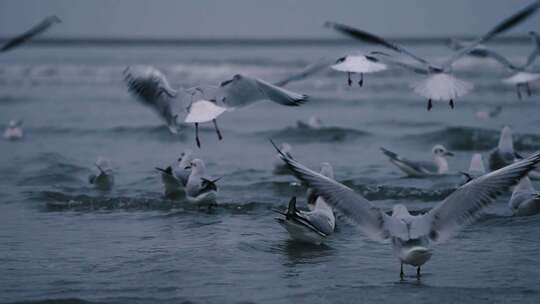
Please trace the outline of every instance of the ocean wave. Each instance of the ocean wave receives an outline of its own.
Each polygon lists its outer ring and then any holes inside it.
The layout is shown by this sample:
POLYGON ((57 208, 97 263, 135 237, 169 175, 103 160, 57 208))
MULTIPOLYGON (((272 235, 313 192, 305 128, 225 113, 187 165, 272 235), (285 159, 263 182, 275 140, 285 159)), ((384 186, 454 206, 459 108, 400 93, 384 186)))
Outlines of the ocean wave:
MULTIPOLYGON (((437 142, 443 144, 450 149, 455 150, 470 151, 494 149, 497 146, 500 135, 500 130, 493 130, 470 127, 448 127, 440 130, 414 135, 405 136, 406 138, 427 143, 437 142)), ((514 134, 513 137, 515 149, 528 151, 540 149, 540 136, 531 134, 514 134)))
POLYGON ((310 142, 314 141, 323 142, 343 142, 371 135, 369 132, 346 128, 334 127, 324 127, 316 129, 292 127, 287 127, 287 128, 275 131, 268 131, 258 132, 256 136, 270 138, 278 140, 296 142, 298 143, 303 142, 310 142))

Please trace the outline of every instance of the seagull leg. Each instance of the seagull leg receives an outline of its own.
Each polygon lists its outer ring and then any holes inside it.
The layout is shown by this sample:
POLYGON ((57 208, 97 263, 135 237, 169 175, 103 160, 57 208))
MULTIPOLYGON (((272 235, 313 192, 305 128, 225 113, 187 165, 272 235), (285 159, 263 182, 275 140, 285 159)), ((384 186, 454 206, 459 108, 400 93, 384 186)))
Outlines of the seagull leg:
POLYGON ((453 108, 454 110, 454 103, 453 99, 450 99, 449 104, 452 110, 453 108))
POLYGON ((217 120, 215 119, 212 120, 219 140, 222 140, 223 138, 217 124, 217 120))
POLYGON ((518 83, 516 86, 516 90, 518 98, 519 99, 521 100, 522 98, 520 90, 520 86, 518 83))
POLYGON ((351 76, 351 72, 346 73, 348 74, 348 86, 351 86, 352 84, 351 76))
POLYGON ((421 276, 421 268, 419 265, 417 268, 417 278, 419 279, 421 276))
POLYGON ((401 263, 400 270, 400 277, 403 281, 404 277, 403 264, 404 263, 401 263))
POLYGON ((433 106, 432 104, 432 100, 430 99, 428 99, 427 110, 428 111, 430 111, 431 110, 433 106))
POLYGON ((199 138, 199 131, 198 127, 199 127, 198 123, 195 123, 196 140, 197 147, 200 148, 201 146, 199 138))
POLYGON ((527 95, 530 97, 532 94, 529 83, 527 83, 529 82, 525 83, 525 86, 527 90, 527 95))
POLYGON ((360 79, 358 83, 358 84, 361 88, 363 85, 364 80, 363 79, 363 73, 360 73, 360 79))

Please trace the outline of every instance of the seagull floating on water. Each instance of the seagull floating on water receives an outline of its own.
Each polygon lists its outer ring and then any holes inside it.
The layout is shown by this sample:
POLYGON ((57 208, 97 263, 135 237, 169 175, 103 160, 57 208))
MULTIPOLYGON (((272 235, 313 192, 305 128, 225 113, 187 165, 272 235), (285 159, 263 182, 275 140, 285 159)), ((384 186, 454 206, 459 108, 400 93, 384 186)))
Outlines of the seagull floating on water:
POLYGON ((466 178, 466 182, 468 182, 485 174, 486 172, 484 165, 483 160, 482 154, 478 153, 476 153, 472 156, 469 168, 467 172, 461 172, 466 178))
MULTIPOLYGON (((332 209, 321 196, 317 195, 314 191, 310 190, 307 196, 307 203, 310 211, 301 211, 296 208, 296 197, 293 197, 290 201, 286 212, 275 211, 285 216, 285 218, 276 218, 277 222, 281 224, 289 233, 293 239, 300 241, 319 245, 330 235, 334 232, 335 226, 335 217, 332 209)), ((329 163, 321 163, 321 174, 329 178, 333 179, 333 169, 329 163)))
POLYGON ((508 204, 513 214, 517 216, 527 216, 534 215, 540 213, 540 193, 534 189, 530 180, 528 177, 523 177, 519 183, 514 189, 510 200, 508 204))
POLYGON ((305 122, 300 120, 298 121, 297 122, 297 127, 300 129, 321 129, 324 125, 322 119, 318 116, 314 116, 316 115, 312 116, 305 122))
POLYGON ((114 179, 113 170, 109 160, 103 157, 99 157, 95 164, 95 166, 99 172, 98 174, 91 174, 88 179, 90 184, 94 185, 96 189, 106 191, 112 189, 114 183, 114 179))
POLYGON ((510 127, 506 126, 501 130, 499 141, 497 147, 489 153, 488 161, 489 165, 489 169, 492 171, 496 170, 510 164, 514 162, 519 155, 515 152, 513 142, 512 132, 510 127))
POLYGON ((223 138, 217 124, 217 118, 226 111, 230 111, 250 105, 259 101, 268 100, 287 106, 298 106, 308 101, 307 95, 292 92, 257 78, 237 74, 231 79, 221 82, 219 86, 199 86, 191 88, 180 88, 176 90, 171 89, 169 83, 164 75, 152 66, 140 66, 136 68, 128 67, 124 72, 124 77, 129 89, 142 99, 145 103, 154 107, 167 123, 171 132, 175 133, 178 125, 177 121, 178 115, 186 114, 184 123, 195 123, 195 132, 196 144, 200 148, 199 129, 199 123, 213 122, 219 141, 223 138))
POLYGON ((216 204, 217 195, 218 189, 216 183, 220 178, 215 179, 211 179, 206 176, 206 168, 204 162, 200 159, 195 158, 191 161, 189 165, 184 168, 191 170, 186 186, 186 197, 188 202, 199 205, 206 205, 211 206, 216 204))
POLYGON ((389 42, 380 37, 365 31, 341 24, 332 22, 325 23, 325 25, 341 33, 367 43, 375 44, 382 47, 389 49, 399 54, 404 55, 415 61, 416 65, 412 65, 399 58, 390 57, 386 55, 382 56, 377 56, 372 53, 372 56, 378 59, 383 63, 392 66, 404 68, 427 77, 411 85, 414 92, 428 99, 427 109, 431 111, 432 105, 432 100, 441 100, 448 101, 451 108, 454 108, 454 100, 465 95, 473 89, 473 85, 467 81, 461 80, 455 77, 452 72, 452 66, 456 61, 469 53, 477 46, 489 40, 495 36, 513 27, 522 22, 533 14, 540 6, 540 2, 536 1, 535 2, 506 19, 482 36, 477 39, 472 43, 460 50, 440 65, 434 64, 408 51, 404 48, 394 43, 389 42))
POLYGON ((448 164, 446 158, 448 156, 453 156, 454 154, 450 152, 442 145, 436 145, 432 148, 433 162, 421 161, 414 161, 406 159, 393 152, 381 147, 381 151, 389 158, 390 162, 397 166, 402 171, 409 176, 414 177, 421 177, 444 174, 448 173, 448 164))
POLYGON ((190 166, 190 163, 193 158, 193 154, 191 150, 185 149, 181 154, 177 161, 172 165, 169 166, 164 169, 160 168, 155 169, 161 172, 161 178, 164 188, 165 196, 169 197, 173 197, 177 195, 183 194, 191 171, 185 168, 190 166))
MULTIPOLYGON (((282 159, 289 167, 298 179, 304 182, 326 201, 330 205, 357 224, 361 231, 374 240, 391 240, 394 254, 399 260, 401 264, 400 276, 404 278, 403 264, 411 265, 417 268, 417 278, 421 275, 421 268, 431 257, 433 253, 433 245, 446 241, 454 235, 465 225, 472 222, 480 216, 480 212, 487 206, 494 202, 495 198, 515 184, 529 172, 540 160, 540 150, 525 159, 475 179, 461 186, 428 212, 420 215, 411 215, 405 206, 400 204, 394 206, 391 216, 379 209, 366 199, 346 186, 336 181, 311 170, 285 154, 281 154, 282 159)), ((274 146, 279 153, 277 146, 272 142, 274 146)))
POLYGON ((24 135, 24 132, 22 128, 23 122, 23 120, 10 120, 8 125, 3 134, 3 136, 6 140, 10 140, 12 141, 22 139, 24 135))

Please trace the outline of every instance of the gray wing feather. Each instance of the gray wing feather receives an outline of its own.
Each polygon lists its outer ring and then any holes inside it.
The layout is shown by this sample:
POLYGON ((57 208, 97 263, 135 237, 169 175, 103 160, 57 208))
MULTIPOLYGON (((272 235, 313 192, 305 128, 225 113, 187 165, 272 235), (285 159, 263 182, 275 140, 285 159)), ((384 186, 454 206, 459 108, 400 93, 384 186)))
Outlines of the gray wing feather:
POLYGON ((291 75, 279 81, 274 83, 274 85, 282 87, 285 86, 291 82, 302 80, 311 76, 323 70, 328 68, 335 63, 335 58, 330 58, 324 57, 315 62, 304 67, 300 72, 291 75))
POLYGON ((340 183, 324 176, 309 169, 283 153, 274 145, 280 156, 297 178, 304 182, 326 201, 330 205, 338 210, 357 224, 362 231, 369 237, 378 240, 384 239, 388 237, 388 233, 385 227, 385 221, 388 216, 370 203, 368 200, 357 194, 351 189, 340 183))
POLYGON ((422 227, 417 230, 418 234, 428 235, 433 241, 442 242, 448 239, 456 233, 463 226, 474 221, 485 207, 493 203, 496 197, 518 182, 522 178, 528 174, 540 160, 540 150, 525 159, 472 180, 459 188, 444 200, 438 204, 428 213, 423 216, 417 223, 417 227, 422 227))
POLYGON ((240 75, 235 75, 232 79, 224 82, 220 85, 223 91, 220 101, 228 107, 233 108, 243 107, 261 100, 269 100, 283 105, 292 106, 298 106, 307 101, 308 99, 307 95, 300 94, 289 91, 256 78, 240 75))

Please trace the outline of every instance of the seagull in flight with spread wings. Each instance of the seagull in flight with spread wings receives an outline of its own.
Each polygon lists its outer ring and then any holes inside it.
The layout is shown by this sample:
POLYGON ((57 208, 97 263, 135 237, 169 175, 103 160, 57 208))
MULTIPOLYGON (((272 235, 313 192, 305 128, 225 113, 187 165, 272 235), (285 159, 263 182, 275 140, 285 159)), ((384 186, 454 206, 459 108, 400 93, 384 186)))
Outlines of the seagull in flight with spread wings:
POLYGON ((189 88, 172 89, 164 74, 152 66, 139 66, 135 67, 128 67, 124 72, 124 78, 129 90, 147 105, 155 109, 158 114, 164 119, 172 133, 177 133, 179 128, 178 117, 186 114, 184 123, 195 123, 196 143, 200 149, 199 128, 199 123, 213 122, 219 141, 223 138, 217 124, 217 118, 226 111, 232 111, 250 105, 259 101, 268 100, 287 106, 299 106, 308 101, 308 96, 290 91, 265 81, 261 79, 239 74, 234 75, 231 79, 221 82, 218 86, 206 85, 189 88))
MULTIPOLYGON (((452 72, 452 66, 456 61, 469 53, 479 45, 491 39, 495 36, 504 32, 522 22, 533 14, 540 6, 540 2, 536 1, 503 21, 486 33, 478 38, 472 43, 456 52, 440 65, 432 63, 410 52, 401 46, 397 45, 371 33, 342 24, 331 22, 324 23, 325 25, 341 33, 364 42, 377 45, 393 51, 414 61, 414 65, 407 62, 400 58, 385 55, 376 57, 383 63, 392 66, 404 68, 425 76, 425 78, 412 85, 414 92, 428 99, 427 107, 428 111, 432 109, 432 100, 442 100, 449 101, 450 108, 454 108, 454 99, 458 98, 468 93, 473 89, 473 85, 466 81, 456 78, 452 72)), ((371 56, 376 56, 371 52, 371 56)))
MULTIPOLYGON (((417 277, 420 277, 420 267, 430 259, 433 253, 433 245, 446 241, 454 235, 465 225, 472 222, 480 216, 480 212, 487 206, 494 202, 495 198, 515 184, 529 172, 540 160, 540 150, 522 160, 472 180, 461 186, 428 212, 420 215, 412 215, 403 204, 394 205, 391 216, 378 208, 366 199, 348 187, 334 180, 324 176, 308 168, 284 153, 280 154, 282 159, 289 167, 296 177, 306 184, 329 205, 340 212, 353 221, 364 234, 374 240, 391 239, 394 254, 400 260, 401 266, 400 277, 404 276, 403 263, 417 267, 417 277)), ((280 152, 276 145, 272 142, 277 151, 280 152)))

